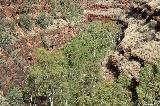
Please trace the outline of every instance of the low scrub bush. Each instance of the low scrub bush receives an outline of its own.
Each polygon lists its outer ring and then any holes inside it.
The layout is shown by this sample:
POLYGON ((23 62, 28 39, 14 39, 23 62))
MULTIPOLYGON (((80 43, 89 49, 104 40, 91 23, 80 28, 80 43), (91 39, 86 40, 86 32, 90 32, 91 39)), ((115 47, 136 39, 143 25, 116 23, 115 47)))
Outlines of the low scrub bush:
POLYGON ((49 20, 46 16, 44 12, 40 13, 41 14, 37 17, 36 21, 36 25, 40 26, 40 27, 45 29, 45 27, 46 29, 49 23, 49 20))
POLYGON ((1 48, 5 49, 7 45, 11 43, 11 37, 10 33, 5 30, 4 26, 0 25, 0 48, 1 48))
POLYGON ((22 14, 20 17, 19 23, 20 25, 24 30, 31 31, 32 27, 32 24, 30 20, 28 15, 26 14, 22 14))
POLYGON ((18 88, 20 87, 10 87, 6 96, 6 98, 7 98, 10 105, 13 106, 21 106, 23 102, 22 93, 20 89, 18 88))

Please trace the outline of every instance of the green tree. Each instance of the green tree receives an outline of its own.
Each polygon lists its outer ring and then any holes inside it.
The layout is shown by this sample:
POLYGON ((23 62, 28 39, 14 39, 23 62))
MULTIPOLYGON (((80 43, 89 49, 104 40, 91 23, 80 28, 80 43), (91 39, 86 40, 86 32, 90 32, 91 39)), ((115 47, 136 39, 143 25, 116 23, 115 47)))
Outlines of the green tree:
POLYGON ((6 96, 6 98, 7 98, 10 105, 13 106, 21 106, 23 102, 22 93, 20 89, 18 88, 20 87, 10 87, 6 96))
POLYGON ((37 49, 38 59, 38 63, 32 66, 28 76, 28 83, 27 85, 29 90, 27 91, 33 96, 38 96, 43 95, 52 98, 52 104, 55 106, 61 105, 64 106, 93 106, 100 105, 104 106, 108 104, 111 106, 113 105, 118 106, 122 106, 127 104, 129 106, 130 101, 130 93, 126 91, 129 83, 128 79, 125 76, 124 79, 120 77, 119 80, 115 81, 113 84, 105 83, 102 78, 102 74, 100 69, 99 60, 105 56, 106 52, 108 52, 114 48, 114 35, 118 29, 118 25, 116 28, 114 24, 110 23, 93 22, 89 23, 88 27, 75 38, 68 44, 61 49, 53 52, 49 52, 43 49, 37 49), (115 28, 115 29, 114 32, 112 28, 115 28), (118 100, 118 102, 115 101, 118 100))
POLYGON ((97 85, 95 88, 94 101, 94 105, 97 106, 97 105, 102 106, 131 106, 134 104, 131 101, 131 92, 127 91, 129 90, 127 89, 131 82, 130 81, 127 77, 122 74, 123 75, 120 75, 118 79, 116 79, 113 83, 109 83, 105 81, 102 82, 98 84, 97 85))
POLYGON ((28 81, 26 89, 29 94, 30 92, 33 97, 40 96, 45 96, 49 98, 49 97, 53 98, 53 101, 52 101, 54 104, 55 105, 59 103, 62 103, 61 98, 63 98, 64 97, 62 92, 64 92, 66 91, 63 91, 65 82, 65 76, 67 75, 65 70, 66 70, 64 66, 65 65, 64 56, 60 51, 50 53, 46 51, 43 49, 39 49, 37 50, 38 58, 38 64, 33 65, 31 68, 31 70, 28 76, 28 81))
POLYGON ((138 87, 137 88, 138 95, 139 99, 138 98, 139 104, 143 105, 148 104, 155 104, 159 102, 160 100, 160 64, 158 63, 154 64, 156 65, 145 65, 145 67, 141 70, 140 75, 140 82, 138 87))
POLYGON ((78 35, 75 39, 72 40, 70 44, 66 45, 63 49, 64 52, 67 58, 68 64, 70 67, 75 69, 75 70, 79 69, 77 70, 85 69, 90 64, 98 62, 99 60, 103 58, 106 54, 107 53, 115 47, 115 43, 114 38, 115 33, 118 32, 118 26, 115 26, 117 25, 113 23, 115 22, 111 22, 104 24, 102 22, 96 21, 98 22, 93 22, 89 23, 88 27, 78 35))

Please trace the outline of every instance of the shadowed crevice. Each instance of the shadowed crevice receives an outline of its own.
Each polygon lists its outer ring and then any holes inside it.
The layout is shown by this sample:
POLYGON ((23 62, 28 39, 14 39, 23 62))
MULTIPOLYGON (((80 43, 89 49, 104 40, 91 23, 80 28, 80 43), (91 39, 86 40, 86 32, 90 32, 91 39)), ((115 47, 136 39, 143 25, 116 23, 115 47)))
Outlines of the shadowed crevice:
POLYGON ((130 87, 129 85, 128 88, 132 95, 131 100, 134 104, 136 106, 138 105, 138 94, 136 88, 139 84, 139 82, 134 78, 132 78, 131 81, 130 87))
POLYGON ((145 61, 141 58, 137 56, 130 56, 129 61, 135 61, 139 63, 140 63, 141 67, 144 67, 145 61))
POLYGON ((107 69, 109 69, 109 70, 115 78, 119 78, 118 77, 120 74, 120 70, 119 70, 117 65, 117 61, 115 60, 111 57, 108 59, 108 61, 106 65, 107 69))

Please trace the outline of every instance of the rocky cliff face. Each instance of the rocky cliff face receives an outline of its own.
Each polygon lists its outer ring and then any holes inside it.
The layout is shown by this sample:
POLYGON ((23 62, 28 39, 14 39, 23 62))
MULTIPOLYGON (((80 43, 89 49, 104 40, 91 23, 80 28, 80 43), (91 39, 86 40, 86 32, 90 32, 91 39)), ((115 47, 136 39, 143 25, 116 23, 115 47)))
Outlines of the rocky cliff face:
MULTIPOLYGON (((118 22, 121 22, 122 26, 122 33, 118 35, 117 43, 117 47, 116 50, 111 53, 110 56, 107 56, 102 63, 102 67, 105 73, 106 79, 108 79, 107 75, 108 76, 116 77, 121 73, 125 73, 129 78, 133 79, 133 78, 137 80, 138 82, 139 76, 139 72, 142 66, 143 68, 145 63, 153 64, 160 59, 160 41, 159 36, 160 38, 160 31, 159 33, 160 27, 159 22, 160 22, 159 18, 160 16, 159 1, 153 0, 151 1, 139 0, 128 1, 128 6, 124 11, 123 17, 122 17, 118 15, 118 22)), ((116 12, 116 10, 118 9, 114 8, 116 12)), ((116 13, 115 16, 117 16, 116 13)))

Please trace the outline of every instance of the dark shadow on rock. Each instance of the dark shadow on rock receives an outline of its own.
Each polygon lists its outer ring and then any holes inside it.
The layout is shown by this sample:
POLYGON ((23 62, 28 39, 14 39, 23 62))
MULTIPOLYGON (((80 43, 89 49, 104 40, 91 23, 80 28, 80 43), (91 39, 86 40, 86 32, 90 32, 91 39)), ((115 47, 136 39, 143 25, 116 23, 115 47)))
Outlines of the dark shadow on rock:
POLYGON ((137 82, 137 81, 134 77, 133 79, 132 77, 130 86, 128 86, 129 91, 132 93, 132 97, 131 100, 134 104, 136 106, 138 105, 138 94, 136 88, 139 84, 139 82, 137 82))
POLYGON ((129 60, 131 61, 135 60, 133 61, 136 61, 140 63, 141 67, 144 67, 144 60, 141 58, 137 56, 130 56, 129 60))
POLYGON ((128 27, 128 23, 124 21, 120 20, 116 20, 117 24, 120 25, 121 29, 121 31, 117 34, 116 41, 116 45, 120 44, 121 40, 122 41, 124 37, 124 32, 128 27))
POLYGON ((116 66, 117 61, 112 59, 113 58, 109 58, 107 63, 106 66, 108 70, 109 68, 109 70, 113 75, 115 78, 119 78, 118 77, 120 74, 120 69, 119 71, 117 64, 116 66))

